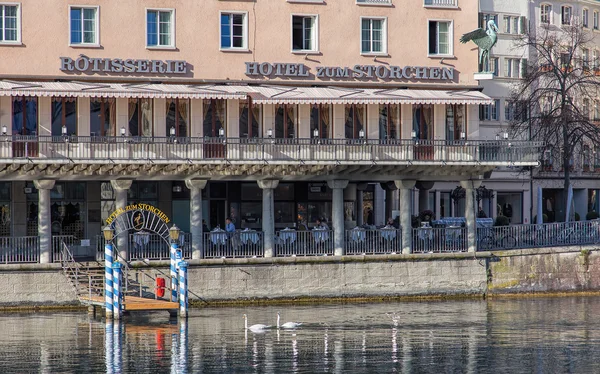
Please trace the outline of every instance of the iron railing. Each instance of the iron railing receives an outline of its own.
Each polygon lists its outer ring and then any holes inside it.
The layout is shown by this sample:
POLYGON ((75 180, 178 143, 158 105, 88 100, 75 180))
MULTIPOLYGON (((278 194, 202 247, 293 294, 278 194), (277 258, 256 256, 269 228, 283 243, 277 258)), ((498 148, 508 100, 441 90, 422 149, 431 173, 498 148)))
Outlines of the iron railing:
MULTIPOLYGON (((69 249, 69 253, 72 259, 73 256, 71 251, 70 253, 70 248, 76 243, 81 241, 76 239, 73 235, 53 235, 51 241, 52 239, 52 251, 53 255, 52 260, 54 262, 61 262, 64 260, 63 256, 66 252, 65 253, 63 246, 63 242, 69 249)), ((68 258, 65 260, 69 260, 68 258)))
POLYGON ((402 253, 402 237, 401 230, 393 228, 369 229, 356 228, 351 230, 346 230, 345 235, 346 255, 392 254, 402 253))
POLYGON ((107 137, 73 136, 63 137, 14 135, 5 137, 7 141, 0 142, 0 159, 39 161, 102 163, 110 162, 145 163, 149 161, 167 163, 174 162, 187 163, 192 162, 213 163, 225 160, 251 163, 270 162, 291 162, 304 161, 370 163, 374 161, 390 163, 463 163, 537 164, 542 143, 526 141, 492 141, 474 140, 464 141, 388 139, 384 140, 362 139, 243 138, 107 137))
POLYGON ((477 235, 478 250, 502 250, 547 247, 574 245, 596 244, 600 243, 600 220, 592 220, 590 221, 562 222, 558 223, 534 224, 504 226, 484 228, 478 228, 477 235))
POLYGON ((205 254, 204 258, 251 258, 264 256, 263 237, 263 232, 251 230, 234 232, 216 231, 207 232, 203 233, 204 237, 204 250, 205 254))
MULTIPOLYGON (((129 261, 142 260, 166 260, 170 259, 170 245, 166 243, 162 237, 156 234, 144 232, 139 232, 137 233, 129 234, 129 261)), ((187 233, 181 232, 179 239, 179 247, 182 251, 182 258, 191 258, 191 233, 187 233)))
POLYGON ((27 236, 25 237, 0 237, 0 263, 39 263, 40 259, 40 245, 39 236, 27 236))
POLYGON ((334 232, 330 230, 280 230, 275 237, 275 256, 279 257, 302 256, 332 256, 334 253, 333 244, 334 232))
POLYGON ((458 5, 458 0, 424 0, 424 6, 428 7, 432 7, 445 8, 445 7, 452 8, 456 8, 458 5))
POLYGON ((464 252, 468 250, 467 239, 467 229, 463 227, 448 227, 444 228, 419 228, 413 229, 412 248, 412 253, 431 253, 454 252, 464 252))

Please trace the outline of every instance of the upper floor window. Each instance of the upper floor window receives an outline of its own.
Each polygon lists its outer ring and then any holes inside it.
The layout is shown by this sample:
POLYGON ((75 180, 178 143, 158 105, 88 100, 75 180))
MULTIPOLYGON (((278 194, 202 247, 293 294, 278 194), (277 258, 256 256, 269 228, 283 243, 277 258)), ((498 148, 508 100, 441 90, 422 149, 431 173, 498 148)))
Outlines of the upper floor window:
POLYGON ((561 9, 561 21, 562 25, 571 25, 572 15, 572 7, 568 6, 562 6, 561 9))
POLYGON ((171 137, 184 137, 188 136, 188 129, 189 117, 190 103, 189 99, 172 98, 170 99, 166 99, 166 133, 171 137))
POLYGON ((594 11, 593 14, 593 28, 596 30, 598 30, 599 26, 599 15, 598 11, 594 11))
POLYGON ((98 44, 98 24, 97 19, 98 11, 97 7, 84 8, 80 7, 70 7, 70 44, 75 45, 94 45, 98 44))
POLYGON ((38 130, 38 110, 37 97, 24 97, 21 96, 17 97, 13 97, 12 116, 12 133, 15 135, 36 135, 38 130))
POLYGON ((582 12, 582 26, 587 28, 588 26, 589 28, 589 10, 585 8, 584 8, 582 12))
POLYGON ((332 104, 314 104, 311 106, 310 119, 311 137, 316 138, 328 138, 330 133, 330 129, 332 126, 332 104))
POLYGON ((90 136, 93 137, 116 136, 116 98, 90 98, 90 136))
POLYGON ((52 97, 51 116, 52 121, 51 126, 51 134, 53 137, 77 135, 77 98, 57 97, 52 97))
POLYGON ((292 15, 292 50, 301 52, 308 51, 318 51, 317 40, 317 16, 308 16, 292 15))
POLYGON ((485 29, 483 30, 487 30, 487 24, 489 20, 493 20, 496 25, 498 25, 498 15, 496 14, 489 14, 481 13, 479 17, 480 17, 479 22, 479 27, 485 29))
POLYGON ((262 105, 253 104, 250 98, 247 100, 240 100, 239 105, 239 138, 248 138, 259 137, 262 121, 262 105))
POLYGON ((429 46, 428 51, 429 55, 452 55, 452 21, 429 21, 429 46))
POLYGON ((365 137, 366 109, 366 105, 362 104, 345 104, 345 139, 357 139, 365 137))
POLYGON ((19 5, 4 5, 0 4, 0 44, 7 43, 16 43, 20 42, 20 29, 19 24, 20 18, 19 9, 19 5))
POLYGON ((493 57, 489 56, 491 57, 485 61, 484 64, 484 71, 487 71, 493 73, 494 77, 498 75, 498 65, 499 65, 497 57, 493 57))
POLYGON ((175 47, 174 38, 174 10, 147 10, 147 42, 146 40, 147 47, 175 47))
POLYGON ((484 104, 480 105, 479 112, 480 121, 481 120, 490 120, 497 121, 499 120, 498 111, 500 103, 500 99, 496 99, 490 104, 484 104))
POLYGON ((220 48, 223 50, 232 50, 239 49, 243 50, 247 49, 247 40, 248 36, 247 29, 247 13, 226 13, 224 12, 220 14, 220 48))
POLYGON ((549 4, 542 4, 540 7, 540 22, 543 23, 547 23, 545 24, 551 23, 551 18, 552 6, 549 4))
POLYGON ((129 136, 138 136, 149 137, 153 136, 153 99, 145 98, 130 98, 128 102, 129 132, 129 136))
POLYGON ((520 32, 519 17, 511 16, 504 16, 504 30, 503 28, 504 33, 515 34, 519 34, 520 32))
POLYGON ((466 104, 446 104, 446 140, 462 140, 466 139, 466 104))
POLYGON ((361 53, 365 54, 376 53, 387 53, 385 24, 387 20, 384 18, 361 18, 361 53))
POLYGON ((519 78, 521 75, 521 61, 520 59, 512 58, 507 58, 505 59, 504 70, 504 77, 519 78))
POLYGON ((394 139, 398 139, 398 134, 400 126, 400 114, 401 106, 397 104, 383 104, 379 106, 379 136, 380 140, 394 139))

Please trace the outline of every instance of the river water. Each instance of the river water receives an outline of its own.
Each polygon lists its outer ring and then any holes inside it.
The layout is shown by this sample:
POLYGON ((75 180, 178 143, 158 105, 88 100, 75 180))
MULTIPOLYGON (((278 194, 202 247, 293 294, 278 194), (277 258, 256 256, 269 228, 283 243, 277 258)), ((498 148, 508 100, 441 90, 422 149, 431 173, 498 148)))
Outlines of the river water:
POLYGON ((167 312, 129 316, 121 323, 106 323, 80 312, 0 314, 0 373, 104 373, 319 373, 600 373, 600 297, 564 297, 554 298, 380 303, 374 304, 340 304, 194 309, 185 323, 170 320, 167 312), (244 330, 243 313, 248 315, 249 323, 275 324, 277 311, 281 312, 282 322, 301 321, 306 324, 294 331, 271 329, 261 333, 244 330))

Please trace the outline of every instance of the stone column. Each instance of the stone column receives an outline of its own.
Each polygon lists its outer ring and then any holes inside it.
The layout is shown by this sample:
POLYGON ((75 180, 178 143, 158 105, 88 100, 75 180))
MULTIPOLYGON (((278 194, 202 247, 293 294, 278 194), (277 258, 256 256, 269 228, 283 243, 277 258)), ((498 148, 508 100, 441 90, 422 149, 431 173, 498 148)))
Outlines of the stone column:
POLYGON ((185 183, 187 188, 189 188, 191 192, 190 197, 190 230, 192 237, 192 259, 200 259, 204 258, 203 237, 203 227, 202 220, 203 216, 202 207, 202 191, 205 187, 207 183, 207 180, 186 180, 185 183))
POLYGON ((331 180, 327 182, 329 187, 333 190, 332 203, 332 221, 334 241, 334 256, 344 256, 344 238, 345 234, 344 229, 344 203, 343 190, 347 187, 349 180, 331 180))
MULTIPOLYGON (((127 193, 132 184, 132 180, 111 180, 111 185, 115 193, 115 209, 124 208, 127 206, 127 193)), ((117 258, 115 250, 114 256, 115 260, 128 261, 128 252, 129 242, 128 235, 127 231, 126 233, 114 233, 116 234, 120 234, 116 239, 116 244, 118 251, 118 256, 121 258, 117 258)))
POLYGON ((275 255, 274 250, 275 222, 274 224, 274 189, 278 186, 279 180, 258 180, 258 185, 263 191, 263 201, 262 224, 264 239, 264 257, 272 257, 275 255))
POLYGON ((394 182, 400 191, 400 223, 402 238, 402 254, 408 254, 412 253, 412 227, 411 208, 412 190, 416 184, 416 180, 400 180, 394 182))
POLYGON ((476 223, 475 202, 475 198, 474 193, 476 188, 480 187, 482 181, 476 180, 469 180, 465 181, 460 182, 461 187, 465 189, 465 216, 467 232, 467 246, 469 252, 477 252, 476 233, 476 223))
POLYGON ((52 242, 51 219, 51 201, 50 192, 55 184, 55 180, 35 180, 34 185, 38 192, 38 231, 40 251, 40 263, 50 263, 53 261, 52 256, 52 242))
POLYGON ((363 196, 363 191, 357 189, 356 203, 357 211, 357 226, 361 226, 364 224, 363 209, 364 211, 363 196))
POLYGON ((429 203, 429 191, 434 187, 434 182, 430 181, 419 181, 415 184, 418 189, 418 213, 419 213, 425 210, 431 210, 432 208, 429 203))

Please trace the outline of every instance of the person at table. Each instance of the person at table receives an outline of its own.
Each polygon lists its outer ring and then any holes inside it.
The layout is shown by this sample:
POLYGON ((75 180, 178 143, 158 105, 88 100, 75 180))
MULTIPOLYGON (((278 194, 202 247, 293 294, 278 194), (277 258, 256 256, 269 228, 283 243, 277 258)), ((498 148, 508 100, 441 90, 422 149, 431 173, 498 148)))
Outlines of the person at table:
POLYGON ((329 230, 329 227, 325 218, 322 218, 321 221, 321 229, 328 230, 329 230))
POLYGON ((225 222, 226 222, 225 232, 235 232, 236 230, 235 226, 230 218, 228 217, 225 222))
POLYGON ((389 228, 394 226, 394 220, 391 218, 389 218, 387 222, 387 225, 385 225, 389 228))
POLYGON ((374 223, 373 215, 373 211, 370 209, 368 209, 367 214, 367 219, 366 221, 367 225, 372 226, 374 223))
POLYGON ((320 218, 317 218, 315 222, 314 230, 315 229, 321 229, 322 227, 322 222, 320 218))
POLYGON ((206 223, 206 221, 204 218, 202 221, 202 231, 205 232, 209 232, 210 230, 206 223))

